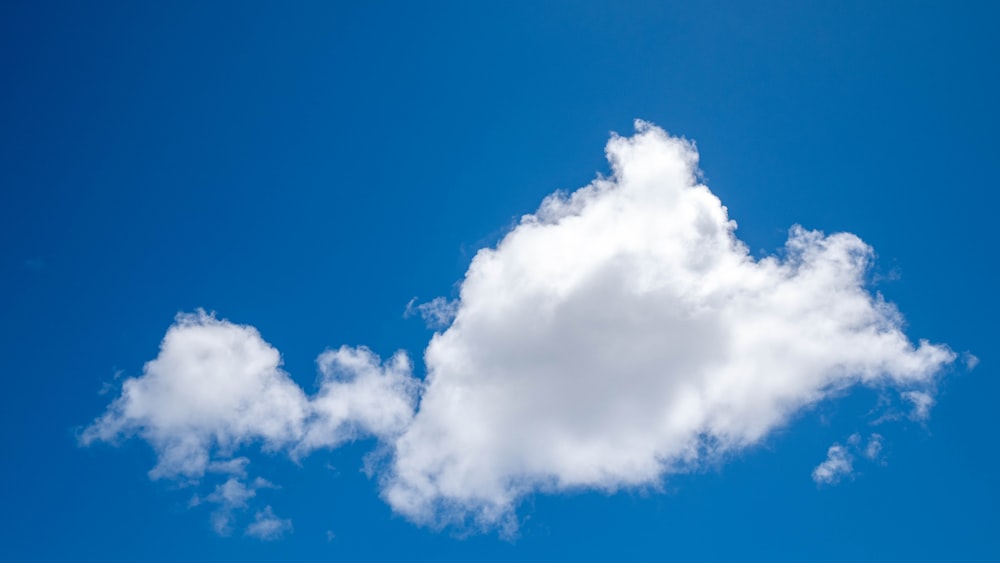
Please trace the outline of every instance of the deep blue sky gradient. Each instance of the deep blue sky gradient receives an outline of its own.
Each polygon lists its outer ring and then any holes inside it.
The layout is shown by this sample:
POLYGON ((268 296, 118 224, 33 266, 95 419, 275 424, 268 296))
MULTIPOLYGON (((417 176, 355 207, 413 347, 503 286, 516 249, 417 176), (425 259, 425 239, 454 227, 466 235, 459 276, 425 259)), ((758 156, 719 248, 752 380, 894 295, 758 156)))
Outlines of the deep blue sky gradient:
POLYGON ((692 559, 784 561, 1000 561, 996 419, 996 243, 999 11, 989 2, 375 2, 254 5, 243 2, 10 2, 0 5, 0 345, 5 362, 0 420, 0 561, 289 561, 431 559, 444 561, 692 559), (668 480, 664 490, 531 497, 521 508, 521 536, 511 544, 490 535, 464 538, 419 528, 393 515, 359 467, 370 442, 314 455, 300 468, 281 455, 255 457, 254 469, 283 487, 260 496, 296 525, 293 535, 274 543, 213 534, 205 507, 187 509, 191 491, 147 478, 154 454, 142 442, 80 449, 74 437, 115 395, 98 393, 116 374, 139 375, 177 312, 203 307, 233 321, 252 324, 282 352, 291 377, 311 391, 317 354, 327 347, 364 344, 386 357, 400 347, 418 359, 430 333, 418 319, 402 317, 408 300, 452 295, 471 258, 554 190, 580 187, 607 169, 602 150, 611 130, 629 134, 637 117, 697 141, 707 182, 740 225, 738 235, 757 253, 778 249, 791 225, 858 234, 878 251, 876 288, 903 310, 910 334, 977 354, 981 365, 949 375, 928 423, 870 427, 877 392, 859 391, 806 413, 761 446, 716 468, 668 480), (856 480, 819 490, 808 475, 832 443, 856 431, 886 434, 887 466, 863 466, 856 480))

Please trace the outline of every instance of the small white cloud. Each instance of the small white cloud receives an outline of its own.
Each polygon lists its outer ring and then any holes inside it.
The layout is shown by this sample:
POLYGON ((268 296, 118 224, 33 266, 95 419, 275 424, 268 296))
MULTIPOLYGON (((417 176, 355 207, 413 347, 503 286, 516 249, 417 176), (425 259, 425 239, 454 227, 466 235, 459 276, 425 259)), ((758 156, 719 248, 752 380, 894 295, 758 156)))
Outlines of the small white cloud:
POLYGON ((429 328, 439 329, 447 327, 453 320, 458 309, 458 302, 453 300, 449 300, 442 297, 437 297, 429 302, 415 305, 416 299, 412 299, 407 305, 404 317, 408 317, 418 313, 429 328))
POLYGON ((206 468, 209 473, 217 473, 233 475, 239 477, 246 477, 246 467, 250 461, 246 456, 225 460, 215 460, 210 462, 206 468))
POLYGON ((869 440, 863 451, 865 457, 870 460, 874 461, 879 459, 883 448, 883 438, 880 434, 874 433, 869 438, 869 440))
POLYGON ((194 498, 191 505, 198 505, 201 501, 216 504, 217 508, 212 512, 211 519, 213 529, 220 535, 227 536, 231 534, 233 521, 235 512, 247 508, 250 500, 256 496, 256 489, 270 485, 266 481, 260 480, 249 486, 236 478, 231 478, 222 484, 217 486, 213 492, 202 500, 194 498))
POLYGON ((844 478, 853 475, 853 457, 845 447, 838 444, 835 444, 828 449, 827 458, 814 469, 812 473, 812 478, 817 484, 824 485, 832 485, 837 483, 844 478))
POLYGON ((254 497, 256 493, 254 488, 248 486, 236 478, 231 478, 217 487, 213 493, 206 497, 206 501, 212 502, 233 508, 238 508, 245 507, 248 500, 254 497))
POLYGON ((980 359, 976 356, 968 352, 964 352, 962 356, 967 370, 972 370, 976 368, 980 362, 980 359))
POLYGON ((196 314, 180 314, 165 336, 158 357, 144 365, 143 376, 124 380, 121 394, 108 408, 106 412, 82 433, 81 442, 86 445, 96 441, 114 442, 124 436, 138 435, 151 444, 157 452, 158 462, 150 473, 153 478, 176 477, 199 478, 208 470, 216 453, 223 458, 244 444, 258 442, 271 449, 278 449, 298 439, 303 433, 308 407, 307 397, 282 369, 280 353, 262 339, 256 328, 230 323, 198 310, 196 314))
POLYGON ((275 540, 292 531, 292 524, 290 519, 282 519, 277 517, 273 512, 271 506, 266 506, 264 510, 256 512, 254 521, 246 529, 246 535, 267 541, 275 540))
POLYGON ((876 433, 870 434, 866 444, 859 433, 854 433, 846 439, 846 447, 836 442, 828 449, 827 458, 812 471, 812 479, 819 485, 833 485, 848 477, 852 478, 856 475, 854 464, 856 455, 860 455, 864 460, 877 462, 881 461, 881 455, 884 440, 882 435, 876 433))
POLYGON ((928 419, 930 414, 930 408, 934 405, 935 401, 933 397, 929 392, 923 391, 908 391, 901 394, 903 398, 913 404, 913 408, 910 414, 911 419, 919 421, 924 421, 928 419))
POLYGON ((321 447, 334 447, 343 442, 365 436, 373 436, 383 439, 393 438, 404 430, 412 419, 419 391, 419 383, 412 375, 412 365, 405 353, 399 352, 385 362, 367 348, 344 348, 325 351, 316 360, 321 377, 320 390, 308 401, 311 415, 294 450, 296 457, 321 447))

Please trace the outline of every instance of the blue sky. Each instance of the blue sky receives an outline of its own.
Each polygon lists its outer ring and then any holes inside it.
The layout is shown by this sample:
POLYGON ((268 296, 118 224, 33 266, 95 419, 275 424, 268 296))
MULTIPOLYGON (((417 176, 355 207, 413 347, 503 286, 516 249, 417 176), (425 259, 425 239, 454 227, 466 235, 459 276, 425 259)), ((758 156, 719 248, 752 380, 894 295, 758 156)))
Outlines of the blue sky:
MULTIPOLYGON (((447 560, 699 558, 779 561, 994 560, 999 557, 994 399, 998 391, 990 336, 996 316, 993 210, 996 198, 997 9, 987 3, 767 3, 581 2, 300 4, 296 6, 9 2, 1 8, 0 201, 0 340, 7 363, 2 409, 0 558, 7 560, 383 560, 401 556, 447 560), (385 400, 307 446, 302 429, 271 433, 272 402, 238 435, 230 418, 219 423, 237 447, 211 449, 212 461, 247 457, 246 475, 207 470, 149 478, 165 451, 180 429, 120 414, 86 447, 79 440, 132 379, 139 382, 179 312, 215 311, 197 321, 281 355, 280 371, 264 374, 311 410, 324 381, 315 361, 323 351, 365 346, 384 361, 404 349, 413 369, 393 371, 377 360, 351 382, 379 382, 389 400, 428 374, 423 354, 435 330, 406 310, 441 296, 459 312, 433 363, 440 395, 468 375, 471 396, 492 400, 509 395, 475 395, 487 375, 545 404, 520 418, 499 398, 492 420, 475 408, 457 422, 414 397, 394 424, 378 424, 385 400), (615 183, 610 193, 639 194, 646 170, 698 212, 722 209, 656 167, 684 159, 684 145, 657 128, 696 142, 703 182, 724 205, 751 257, 788 256, 789 227, 853 233, 875 250, 863 284, 821 278, 834 291, 791 312, 773 308, 795 289, 812 296, 813 285, 781 285, 756 265, 728 277, 696 277, 691 289, 720 285, 741 296, 754 276, 777 301, 741 301, 710 319, 736 340, 783 321, 769 345, 833 354, 829 364, 722 353, 685 322, 643 325, 664 301, 618 301, 632 277, 692 258, 650 242, 592 287, 555 307, 596 330, 596 341, 574 340, 556 328, 527 343, 517 338, 552 279, 591 266, 606 240, 647 241, 658 225, 684 224, 681 204, 660 208, 648 200, 562 236, 575 211, 532 230, 517 225, 552 193, 586 187, 600 174, 615 183), (688 433, 701 449, 683 470, 615 465, 630 455, 585 457, 579 444, 622 444, 613 415, 570 416, 595 399, 586 393, 619 373, 603 351, 621 347, 648 363, 620 368, 632 394, 606 396, 625 405, 673 374, 691 349, 707 350, 692 361, 767 377, 815 377, 814 394, 785 395, 780 414, 751 392, 702 406, 714 415, 688 433), (919 345, 920 338, 955 353, 951 362, 914 349, 883 353, 851 318, 835 317, 877 293, 896 305, 906 321, 864 310, 919 345), (256 495, 231 509, 229 531, 212 526, 226 505, 211 495, 230 478, 256 495), (562 465, 556 442, 520 447, 543 420, 556 436, 583 435, 565 451, 583 462, 562 465), (812 478, 834 445, 851 458, 851 470, 833 484, 812 478), (246 532, 268 506, 289 527, 267 542, 246 532), (466 481, 421 466, 424 457, 469 462, 466 481), (428 476, 438 483, 412 506, 397 498, 428 476), (618 177, 604 154, 613 131, 629 141, 621 146, 618 177), (476 368, 462 371, 449 362, 454 349, 470 353, 476 368), (515 264, 528 293, 504 294, 515 264), (469 270, 478 251, 498 246, 493 263, 469 270), (935 402, 924 417, 906 393, 924 393, 935 402), (479 424, 489 443, 454 437, 479 424), (809 338, 819 319, 835 318, 824 338, 809 338), (373 451, 382 452, 370 476, 361 471, 373 451), (420 441, 426 428, 443 429, 439 440, 420 441), (554 252, 523 260, 522 248, 554 252), (456 517, 434 503, 460 504, 456 517)), ((682 438, 640 437, 636 460, 678 461, 682 438)), ((151 410, 174 404, 151 391, 151 410)), ((711 250, 721 264, 735 254, 711 250)), ((585 200, 592 211, 609 199, 585 200)))

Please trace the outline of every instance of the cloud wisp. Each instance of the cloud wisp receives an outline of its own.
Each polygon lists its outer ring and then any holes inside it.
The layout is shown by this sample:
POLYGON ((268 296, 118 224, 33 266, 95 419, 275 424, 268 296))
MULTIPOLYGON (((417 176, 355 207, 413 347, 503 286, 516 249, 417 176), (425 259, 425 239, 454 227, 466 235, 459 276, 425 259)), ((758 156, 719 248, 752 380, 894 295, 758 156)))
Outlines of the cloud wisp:
MULTIPOLYGON (((297 457, 365 435, 378 437, 390 458, 378 474, 382 497, 399 513, 420 524, 514 529, 517 503, 530 493, 657 486, 668 477, 754 446, 796 414, 857 384, 896 391, 927 413, 939 373, 957 357, 947 346, 908 340, 899 311, 867 288, 866 277, 874 251, 851 233, 826 234, 794 226, 781 254, 756 259, 735 235, 736 225, 719 199, 699 179, 695 145, 641 121, 633 137, 613 136, 605 149, 613 172, 570 194, 552 194, 493 247, 474 256, 455 301, 436 300, 415 309, 439 328, 424 351, 425 377, 418 381, 406 356, 399 352, 385 363, 365 348, 345 348, 320 355, 321 388, 310 397, 280 369, 280 355, 251 327, 232 324, 202 313, 180 316, 142 376, 125 382, 121 395, 83 435, 84 443, 135 434, 152 444, 160 457, 152 477, 200 476, 250 442, 297 457)), ((829 475, 844 474, 845 460, 831 447, 829 475)))
POLYGON ((883 437, 876 433, 870 435, 866 445, 862 445, 861 435, 856 433, 849 436, 846 446, 838 443, 833 444, 828 450, 826 459, 814 469, 811 476, 816 485, 835 485, 845 479, 853 479, 856 475, 854 463, 858 455, 871 462, 884 462, 881 458, 883 447, 883 437))
POLYGON ((845 477, 852 476, 854 472, 853 463, 853 457, 844 446, 837 444, 833 444, 828 450, 826 459, 813 470, 812 475, 813 480, 818 484, 824 484, 828 485, 835 484, 845 477))
POLYGON ((286 519, 278 518, 274 513, 271 506, 267 505, 263 510, 256 512, 254 521, 246 527, 246 535, 267 541, 275 540, 280 538, 286 534, 291 532, 293 527, 290 519, 286 519))
POLYGON ((216 505, 216 509, 212 512, 211 519, 212 527, 219 535, 226 536, 231 535, 234 527, 235 513, 247 509, 251 500, 256 497, 258 489, 274 488, 274 485, 259 477, 249 484, 245 483, 237 477, 231 477, 223 483, 216 486, 213 492, 202 499, 196 496, 191 500, 190 505, 195 506, 205 503, 216 505))

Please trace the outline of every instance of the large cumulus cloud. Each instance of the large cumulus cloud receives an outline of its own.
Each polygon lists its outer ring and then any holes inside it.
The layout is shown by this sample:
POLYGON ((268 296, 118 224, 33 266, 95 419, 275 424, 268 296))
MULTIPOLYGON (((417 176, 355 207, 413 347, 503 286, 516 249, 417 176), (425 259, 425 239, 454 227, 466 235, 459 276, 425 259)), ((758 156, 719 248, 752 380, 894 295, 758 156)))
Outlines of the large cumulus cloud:
POLYGON ((378 477, 382 494, 393 509, 416 522, 433 525, 455 523, 510 527, 519 498, 532 492, 645 486, 756 444, 798 412, 855 384, 893 389, 905 397, 932 397, 937 376, 956 357, 946 346, 908 340, 899 311, 865 286, 873 250, 849 232, 829 235, 795 226, 779 255, 755 259, 740 240, 723 204, 699 179, 695 146, 641 121, 634 137, 612 137, 606 150, 614 173, 570 194, 553 194, 493 247, 480 251, 473 259, 454 303, 439 299, 416 309, 432 315, 444 331, 434 334, 424 354, 426 377, 416 380, 409 359, 400 352, 385 363, 365 348, 343 348, 320 355, 321 388, 310 397, 281 370, 280 355, 251 327, 229 323, 203 313, 181 316, 165 337, 159 357, 146 365, 143 376, 126 381, 121 395, 83 435, 84 442, 137 434, 152 444, 160 457, 153 476, 201 476, 213 466, 233 465, 233 454, 253 442, 302 460, 310 451, 364 435, 377 436, 390 459, 378 477))
POLYGON ((606 148, 614 174, 568 195, 554 194, 495 246, 478 253, 465 276, 452 325, 432 339, 426 351, 427 385, 416 417, 396 443, 396 457, 384 496, 397 510, 418 521, 435 522, 472 518, 489 525, 508 518, 519 497, 534 490, 607 489, 657 483, 665 474, 690 468, 704 459, 754 445, 793 414, 839 390, 857 384, 925 389, 953 355, 946 347, 922 342, 915 347, 903 333, 897 309, 865 289, 865 275, 873 250, 851 233, 828 235, 794 226, 781 257, 754 259, 734 234, 736 226, 718 198, 698 178, 695 146, 641 121, 633 138, 613 137, 606 148))

